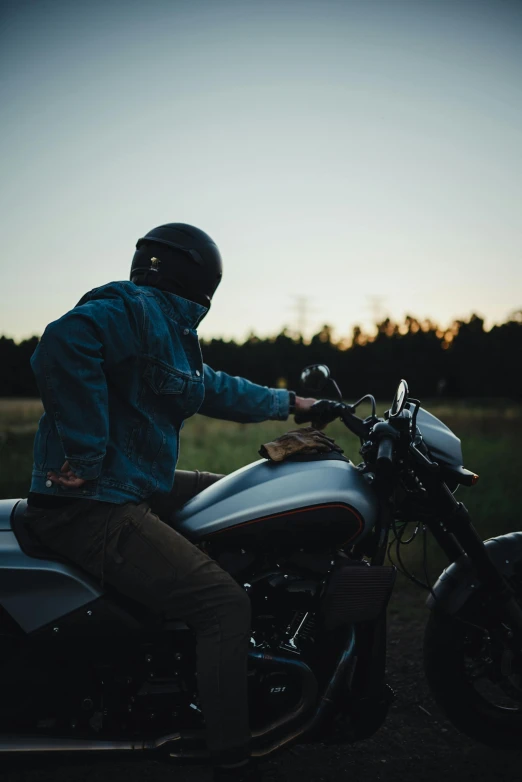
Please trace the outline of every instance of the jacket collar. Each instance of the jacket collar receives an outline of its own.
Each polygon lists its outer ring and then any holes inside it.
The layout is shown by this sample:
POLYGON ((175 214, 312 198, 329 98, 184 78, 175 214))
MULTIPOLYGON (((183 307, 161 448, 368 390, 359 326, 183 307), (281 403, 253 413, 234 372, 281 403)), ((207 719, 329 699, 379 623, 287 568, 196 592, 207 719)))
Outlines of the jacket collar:
POLYGON ((172 319, 194 329, 196 328, 207 313, 209 309, 204 306, 173 293, 161 290, 152 286, 146 286, 147 292, 151 292, 157 300, 164 312, 172 319))

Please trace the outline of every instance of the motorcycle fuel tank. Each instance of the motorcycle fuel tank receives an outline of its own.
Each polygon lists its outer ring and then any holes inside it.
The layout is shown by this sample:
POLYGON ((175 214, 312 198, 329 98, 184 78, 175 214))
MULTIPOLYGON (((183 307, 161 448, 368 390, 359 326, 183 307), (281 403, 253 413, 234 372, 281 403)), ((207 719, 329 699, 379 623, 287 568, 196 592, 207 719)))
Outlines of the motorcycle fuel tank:
POLYGON ((256 545, 271 544, 340 546, 363 536, 372 529, 377 520, 378 500, 367 481, 356 467, 346 459, 316 457, 312 460, 291 460, 276 464, 264 459, 246 466, 225 477, 188 502, 177 515, 175 529, 192 541, 210 539, 216 542, 233 539, 241 542, 255 539, 256 545))

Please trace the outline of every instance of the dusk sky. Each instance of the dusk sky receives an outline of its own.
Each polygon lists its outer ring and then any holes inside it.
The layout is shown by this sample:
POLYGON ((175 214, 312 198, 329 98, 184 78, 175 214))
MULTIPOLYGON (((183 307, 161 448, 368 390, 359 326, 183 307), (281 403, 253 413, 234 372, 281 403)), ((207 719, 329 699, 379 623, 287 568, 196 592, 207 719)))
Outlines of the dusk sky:
POLYGON ((0 191, 2 228, 0 333, 18 339, 37 334, 76 303, 85 291, 113 280, 127 279, 136 240, 155 225, 177 221, 191 223, 211 234, 224 258, 224 278, 199 334, 243 338, 251 329, 263 336, 297 324, 296 296, 308 298, 308 335, 327 321, 339 336, 349 335, 354 324, 372 325, 372 297, 380 296, 381 312, 400 320, 407 313, 446 324, 476 312, 491 326, 522 305, 522 3, 499 0, 170 0, 13 0, 1 3, 0 84, 2 143, 0 191))

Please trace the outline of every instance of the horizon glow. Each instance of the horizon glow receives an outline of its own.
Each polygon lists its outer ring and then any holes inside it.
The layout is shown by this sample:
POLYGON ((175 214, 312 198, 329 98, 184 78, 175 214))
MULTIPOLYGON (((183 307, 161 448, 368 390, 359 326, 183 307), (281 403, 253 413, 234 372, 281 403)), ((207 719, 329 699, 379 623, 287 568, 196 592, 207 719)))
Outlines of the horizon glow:
POLYGON ((476 313, 491 327, 522 307, 522 242, 520 212, 522 197, 522 108, 522 4, 487 0, 362 2, 331 0, 250 3, 245 0, 175 0, 89 2, 11 0, 2 4, 0 44, 3 141, 1 203, 3 237, 0 333, 18 340, 43 332, 46 325, 71 309, 86 291, 115 279, 127 279, 136 239, 155 225, 172 221, 192 222, 215 238, 224 258, 224 278, 199 334, 242 341, 251 331, 262 337, 298 327, 295 296, 307 297, 307 337, 329 323, 337 338, 349 337, 355 323, 370 331, 377 312, 400 323, 407 314, 445 326, 476 313))

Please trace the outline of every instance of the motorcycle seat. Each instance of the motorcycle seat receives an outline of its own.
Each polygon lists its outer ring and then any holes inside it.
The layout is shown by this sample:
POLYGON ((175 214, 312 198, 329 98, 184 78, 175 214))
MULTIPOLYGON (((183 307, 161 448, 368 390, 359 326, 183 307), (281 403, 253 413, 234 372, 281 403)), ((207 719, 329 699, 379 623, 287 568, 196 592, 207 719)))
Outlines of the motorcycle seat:
POLYGON ((27 499, 22 499, 16 505, 13 510, 11 517, 11 528, 23 552, 28 556, 34 558, 56 561, 67 564, 71 564, 68 560, 39 543, 31 534, 25 523, 25 511, 27 507, 27 499))

